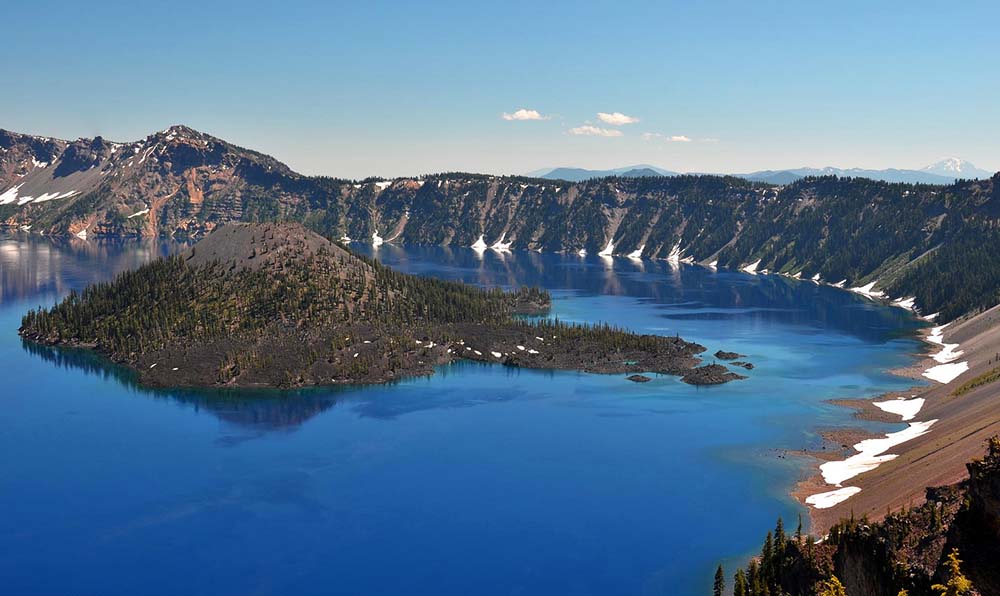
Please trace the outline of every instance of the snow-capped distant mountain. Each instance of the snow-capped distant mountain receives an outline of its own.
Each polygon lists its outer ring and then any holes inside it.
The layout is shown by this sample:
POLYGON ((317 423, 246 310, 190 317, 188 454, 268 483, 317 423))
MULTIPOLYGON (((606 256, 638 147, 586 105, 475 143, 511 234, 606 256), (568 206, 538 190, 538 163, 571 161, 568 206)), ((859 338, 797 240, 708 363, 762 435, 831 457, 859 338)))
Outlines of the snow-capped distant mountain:
POLYGON ((954 178, 977 179, 992 177, 992 173, 988 171, 980 169, 968 161, 954 157, 950 157, 920 169, 921 171, 954 178))

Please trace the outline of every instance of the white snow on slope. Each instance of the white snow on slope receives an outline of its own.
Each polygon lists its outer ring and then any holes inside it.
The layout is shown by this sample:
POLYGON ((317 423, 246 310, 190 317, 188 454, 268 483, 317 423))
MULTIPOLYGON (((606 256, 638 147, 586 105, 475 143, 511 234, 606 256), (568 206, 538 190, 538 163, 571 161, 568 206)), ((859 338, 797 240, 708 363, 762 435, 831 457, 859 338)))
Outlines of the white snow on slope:
POLYGON ((8 204, 12 203, 16 201, 18 196, 18 191, 24 183, 14 186, 10 188, 0 195, 0 205, 4 204, 8 204))
POLYGON ((943 384, 947 384, 951 382, 969 369, 968 362, 964 361, 957 363, 942 364, 932 367, 925 371, 922 375, 928 378, 943 384))
POLYGON ((942 346, 942 349, 931 357, 939 363, 944 364, 954 361, 964 354, 964 351, 958 350, 960 344, 956 343, 952 344, 945 344, 943 338, 943 331, 949 324, 933 327, 926 341, 942 346))
POLYGON ((493 244, 490 248, 499 252, 508 252, 513 242, 504 242, 505 238, 505 233, 503 233, 498 241, 493 244))
POLYGON ((906 309, 912 311, 914 310, 915 302, 915 297, 910 297, 906 298, 895 299, 892 303, 892 305, 906 309))
POLYGON ((820 468, 824 480, 829 484, 840 487, 841 483, 860 474, 874 469, 881 464, 896 458, 893 454, 884 453, 895 446, 919 437, 928 432, 937 419, 924 422, 911 422, 906 429, 893 433, 886 434, 885 438, 866 439, 854 445, 858 453, 842 461, 833 461, 822 464, 820 468))
POLYGON ((882 402, 873 402, 873 405, 886 412, 900 415, 903 421, 907 421, 912 420, 921 409, 925 402, 924 398, 906 399, 901 399, 890 400, 882 402))
POLYGON ((877 282, 876 280, 864 286, 850 288, 850 291, 857 293, 872 299, 884 298, 885 296, 884 292, 880 291, 875 291, 874 287, 877 282))
POLYGON ((826 509, 842 502, 861 491, 859 487, 845 487, 830 491, 809 496, 805 500, 806 503, 812 505, 818 509, 826 509))
POLYGON ((760 263, 761 263, 761 259, 758 260, 748 265, 744 266, 741 270, 744 272, 751 274, 757 274, 757 269, 760 263))

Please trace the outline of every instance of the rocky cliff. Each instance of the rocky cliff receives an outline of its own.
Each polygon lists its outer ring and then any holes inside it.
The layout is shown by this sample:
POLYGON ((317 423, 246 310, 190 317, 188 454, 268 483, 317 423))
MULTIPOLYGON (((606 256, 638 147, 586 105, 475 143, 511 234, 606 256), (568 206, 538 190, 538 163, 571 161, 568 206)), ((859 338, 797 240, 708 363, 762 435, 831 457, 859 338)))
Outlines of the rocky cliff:
POLYGON ((1000 595, 1000 480, 1000 436, 989 441, 986 456, 968 464, 970 478, 961 484, 927 489, 926 502, 919 507, 890 512, 879 522, 852 518, 843 520, 832 528, 821 543, 797 535, 787 539, 779 530, 768 537, 760 557, 753 561, 744 576, 750 578, 744 596, 781 593, 797 596, 809 596, 819 593, 820 582, 837 578, 849 596, 896 596, 904 589, 911 596, 930 596, 938 593, 931 586, 947 583, 952 572, 947 563, 949 554, 957 552, 962 561, 961 570, 975 588, 967 594, 1000 595))
POLYGON ((925 314, 941 311, 942 321, 995 304, 1000 298, 1000 267, 991 256, 1000 250, 1000 178, 939 186, 885 183, 862 178, 812 177, 781 187, 731 177, 703 176, 608 178, 578 182, 454 173, 408 179, 351 181, 299 175, 272 158, 182 126, 175 126, 133 143, 112 143, 100 138, 66 142, 0 131, 0 222, 50 234, 178 235, 199 236, 229 221, 297 221, 326 236, 366 242, 397 242, 593 253, 694 262, 773 273, 853 287, 872 297, 890 297, 925 314))

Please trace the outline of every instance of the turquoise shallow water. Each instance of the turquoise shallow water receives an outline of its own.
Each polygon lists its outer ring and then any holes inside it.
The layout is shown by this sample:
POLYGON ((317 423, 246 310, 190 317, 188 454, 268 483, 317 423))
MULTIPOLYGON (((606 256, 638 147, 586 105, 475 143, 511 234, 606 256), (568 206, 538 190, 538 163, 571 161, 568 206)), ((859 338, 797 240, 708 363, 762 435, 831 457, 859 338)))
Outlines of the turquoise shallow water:
POLYGON ((555 294, 554 315, 570 321, 607 321, 639 331, 679 335, 708 347, 743 352, 758 366, 747 381, 709 388, 689 387, 668 376, 637 385, 616 376, 521 370, 467 363, 442 367, 436 375, 388 386, 280 392, 149 391, 133 385, 130 375, 86 353, 48 350, 22 344, 15 332, 22 312, 170 250, 161 243, 52 242, 38 238, 0 237, 0 360, 5 364, 0 435, 0 574, 10 594, 652 594, 705 594, 720 560, 732 567, 752 551, 779 514, 792 524, 801 509, 786 493, 801 472, 801 462, 779 457, 780 450, 815 446, 817 427, 849 422, 850 412, 824 404, 825 399, 868 395, 912 384, 883 372, 906 362, 918 344, 907 335, 917 324, 901 310, 876 306, 846 292, 785 279, 654 263, 522 253, 478 256, 472 250, 381 246, 376 257, 403 270, 487 285, 543 285, 555 294))

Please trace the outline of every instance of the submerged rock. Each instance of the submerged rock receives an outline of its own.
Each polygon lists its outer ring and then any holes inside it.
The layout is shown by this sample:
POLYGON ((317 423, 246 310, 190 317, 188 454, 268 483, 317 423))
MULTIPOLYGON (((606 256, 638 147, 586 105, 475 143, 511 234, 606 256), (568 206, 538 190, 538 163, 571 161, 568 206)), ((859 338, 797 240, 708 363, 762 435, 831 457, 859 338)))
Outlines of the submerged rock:
POLYGON ((635 374, 628 377, 626 379, 636 383, 645 383, 651 381, 651 378, 644 375, 639 374, 635 374))

